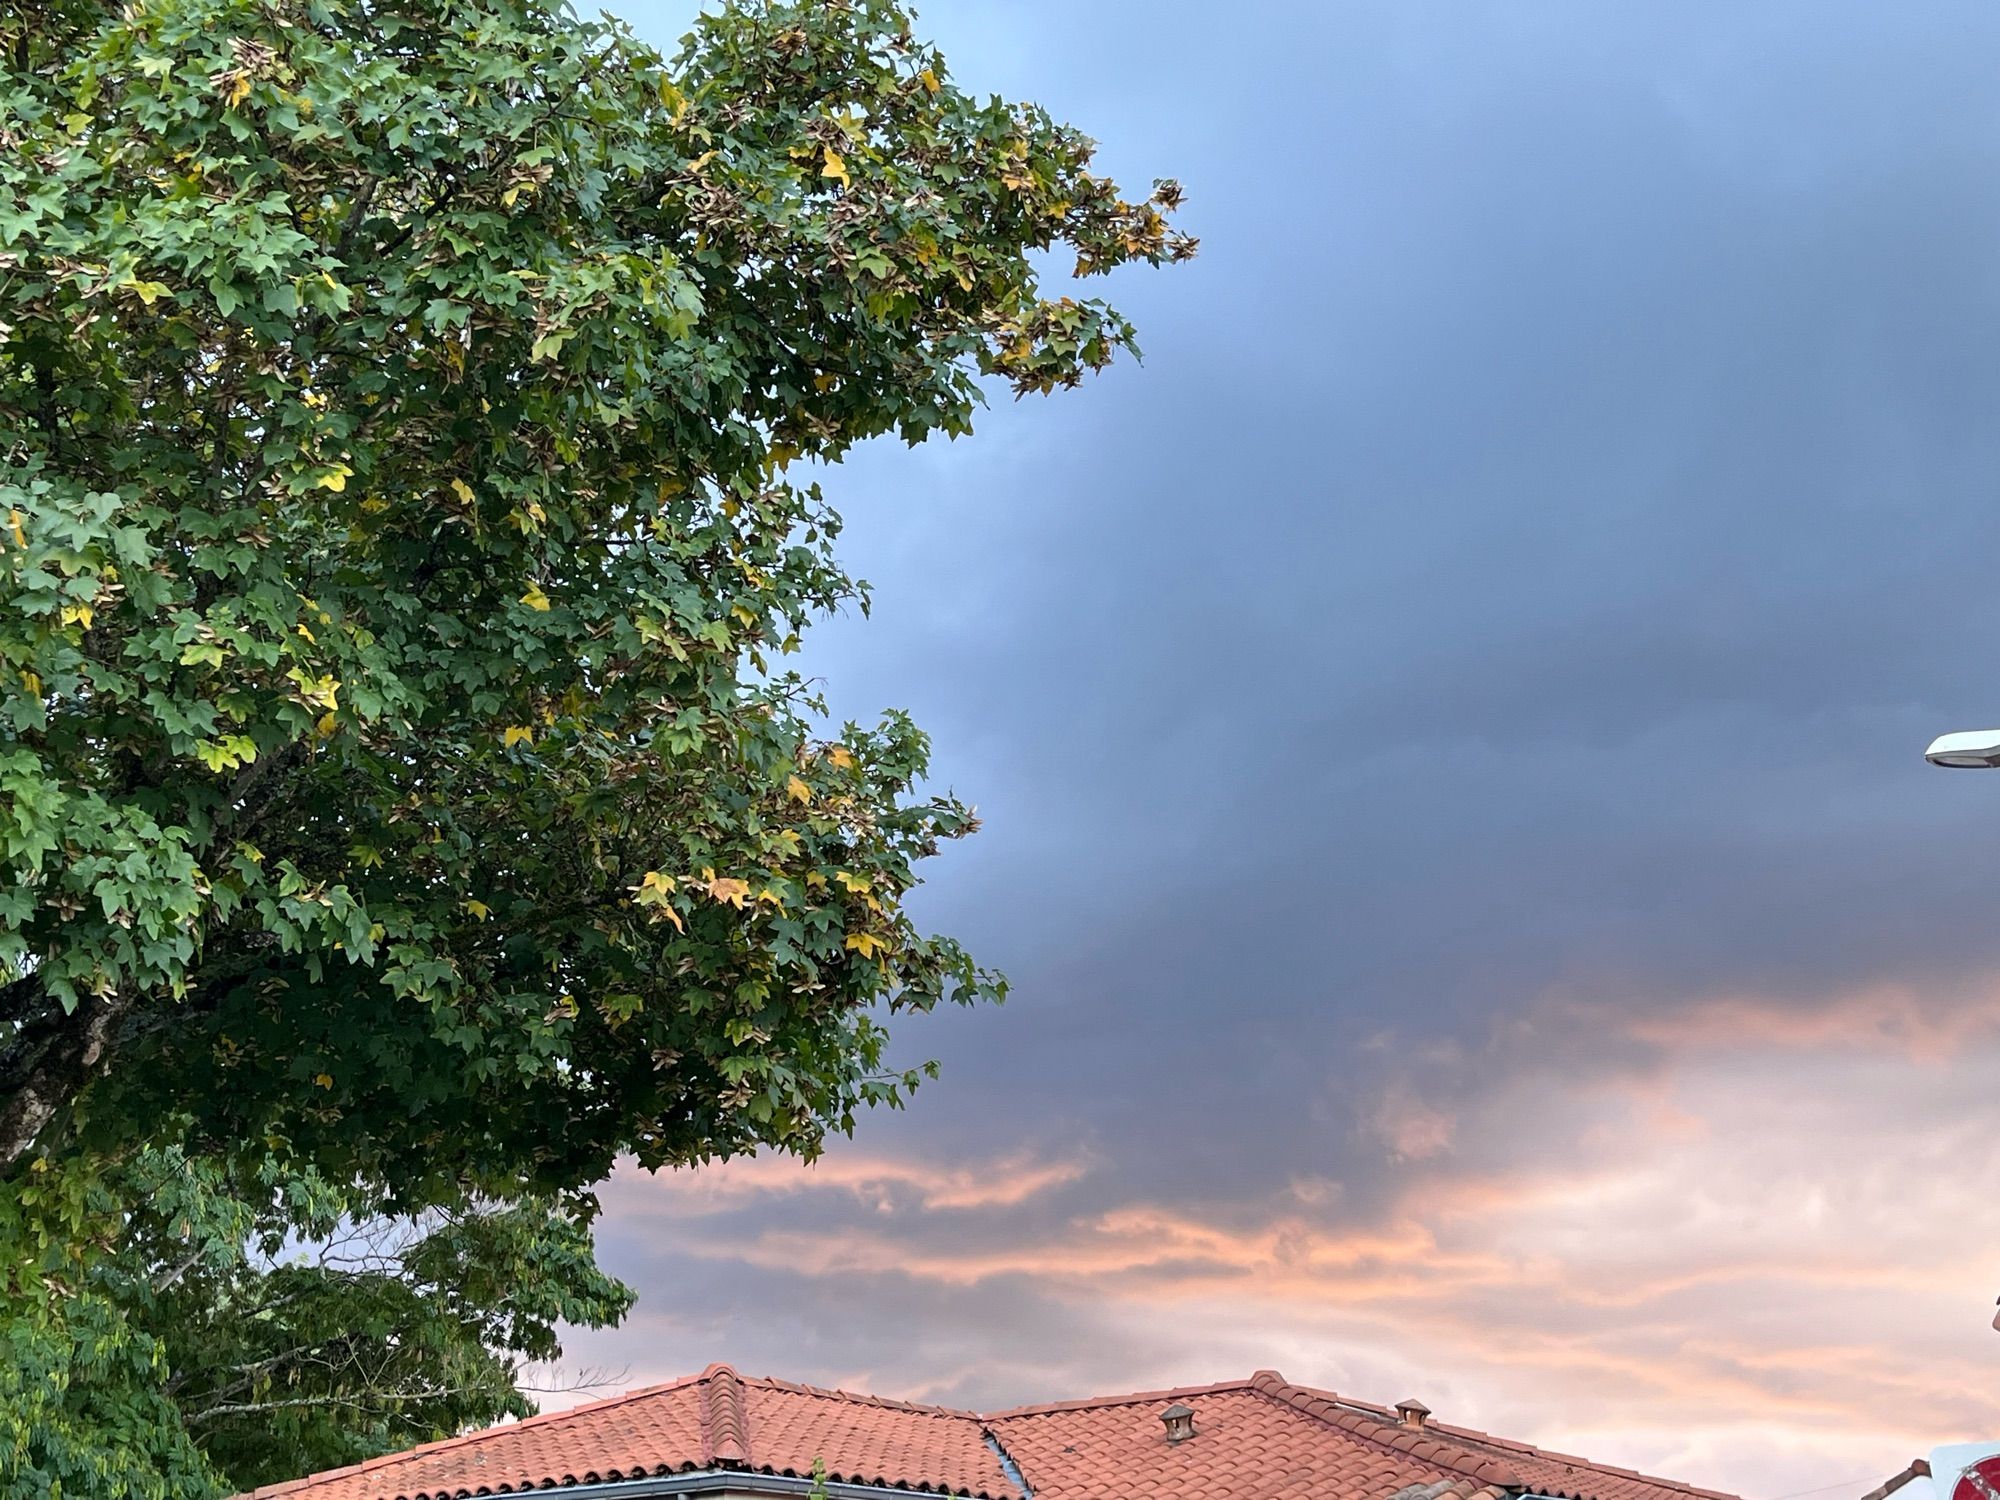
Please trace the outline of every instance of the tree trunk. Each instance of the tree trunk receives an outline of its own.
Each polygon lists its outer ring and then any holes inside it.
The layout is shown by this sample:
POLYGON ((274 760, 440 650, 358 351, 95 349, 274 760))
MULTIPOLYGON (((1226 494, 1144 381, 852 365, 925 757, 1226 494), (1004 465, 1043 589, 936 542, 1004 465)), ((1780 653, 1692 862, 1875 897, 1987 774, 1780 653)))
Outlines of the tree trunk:
POLYGON ((50 1125, 106 1064, 112 1030, 127 1006, 119 996, 85 997, 74 1011, 66 1012, 44 994, 40 1005, 28 1016, 15 1022, 15 1032, 0 1045, 0 1180, 12 1175, 22 1165, 50 1125))

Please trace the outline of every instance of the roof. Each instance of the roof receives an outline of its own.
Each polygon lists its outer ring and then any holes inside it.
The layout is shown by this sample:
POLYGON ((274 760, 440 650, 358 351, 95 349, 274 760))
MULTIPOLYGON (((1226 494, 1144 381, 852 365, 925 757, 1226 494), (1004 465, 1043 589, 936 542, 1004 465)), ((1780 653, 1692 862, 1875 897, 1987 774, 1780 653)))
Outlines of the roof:
POLYGON ((695 1376, 257 1490, 258 1500, 447 1500, 714 1471, 801 1478, 822 1464, 828 1481, 997 1500, 1124 1500, 1138 1481, 1154 1496, 1224 1500, 1483 1500, 1537 1493, 1575 1500, 1736 1500, 1729 1496, 1428 1420, 1413 1428, 1391 1409, 1290 1383, 1270 1370, 1236 1381, 984 1413, 901 1402, 738 1374, 725 1364, 695 1376), (1193 1408, 1195 1436, 1170 1443, 1159 1417, 1170 1402, 1193 1408))
POLYGON ((745 1378, 719 1363, 701 1374, 257 1490, 255 1497, 299 1495, 300 1500, 441 1500, 717 1469, 808 1477, 819 1460, 832 1480, 1000 1500, 1020 1497, 974 1414, 831 1391, 770 1379, 745 1378))

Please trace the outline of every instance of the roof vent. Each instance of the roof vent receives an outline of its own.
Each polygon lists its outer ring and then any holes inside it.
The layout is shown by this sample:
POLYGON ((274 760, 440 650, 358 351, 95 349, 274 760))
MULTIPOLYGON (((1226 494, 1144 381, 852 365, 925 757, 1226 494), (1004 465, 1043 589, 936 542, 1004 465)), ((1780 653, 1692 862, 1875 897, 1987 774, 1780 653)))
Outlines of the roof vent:
POLYGON ((1166 1430, 1167 1440, 1171 1443, 1179 1443, 1195 1435, 1194 1411, 1186 1405, 1178 1402, 1163 1410, 1159 1416, 1166 1430))
POLYGON ((1411 1430, 1420 1430, 1425 1428, 1431 1413, 1430 1409, 1418 1400, 1411 1398, 1397 1403, 1395 1408, 1401 1425, 1411 1430))

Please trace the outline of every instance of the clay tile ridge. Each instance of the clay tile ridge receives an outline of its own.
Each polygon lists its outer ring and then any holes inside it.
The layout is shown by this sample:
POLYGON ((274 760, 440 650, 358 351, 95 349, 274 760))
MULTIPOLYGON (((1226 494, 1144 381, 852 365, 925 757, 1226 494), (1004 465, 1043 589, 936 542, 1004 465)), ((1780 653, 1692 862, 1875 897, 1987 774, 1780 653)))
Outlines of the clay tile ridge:
POLYGON ((983 1414, 983 1419, 988 1422, 1118 1406, 1182 1400, 1204 1395, 1251 1390, 1253 1381, 1239 1379, 1198 1386, 1187 1386, 1133 1393, 1120 1396, 1097 1397, 1026 1405, 983 1414))
POLYGON ((747 1468, 751 1465, 748 1417, 741 1379, 731 1366, 719 1363, 710 1365, 703 1373, 701 1392, 701 1414, 704 1445, 711 1461, 716 1464, 747 1468))
POLYGON ((1580 1477, 1596 1475, 1634 1481, 1706 1500, 1740 1500, 1736 1496, 1536 1447, 1529 1443, 1492 1437, 1481 1431, 1429 1421, 1423 1429, 1410 1430, 1397 1425, 1390 1409, 1286 1382, 1276 1371, 1264 1370, 1252 1376, 1251 1388, 1349 1431, 1442 1467, 1467 1475, 1488 1486, 1588 1500, 1592 1490, 1553 1487, 1544 1476, 1529 1480, 1496 1456, 1478 1451, 1488 1446, 1526 1458, 1557 1463, 1578 1471, 1580 1477))
POLYGON ((981 1415, 970 1410, 887 1398, 835 1388, 827 1388, 770 1377, 740 1377, 745 1384, 764 1389, 803 1395, 850 1404, 969 1421, 978 1421, 981 1415))
MULTIPOLYGON (((1588 1474, 1607 1475, 1706 1500, 1741 1500, 1732 1493, 1698 1487, 1681 1481, 1650 1475, 1634 1469, 1603 1463, 1579 1456, 1542 1448, 1527 1442, 1492 1437, 1477 1430, 1442 1425, 1433 1421, 1427 1430, 1442 1432, 1460 1442, 1503 1449, 1546 1462, 1553 1462, 1588 1474)), ((1537 1482, 1541 1492, 1549 1492, 1548 1485, 1537 1482)), ((1584 1491, 1565 1492, 1582 1497, 1584 1491)))
POLYGON ((629 1391, 612 1397, 433 1442, 335 1469, 260 1487, 250 1493, 249 1500, 270 1500, 334 1479, 400 1465, 439 1452, 466 1449, 500 1437, 510 1436, 525 1428, 565 1423, 580 1415, 609 1409, 703 1382, 710 1377, 707 1372, 629 1391))
POLYGON ((1437 1428, 1410 1429, 1348 1408, 1332 1393, 1291 1385, 1276 1371, 1260 1370, 1251 1377, 1250 1388, 1266 1398, 1304 1413, 1357 1438, 1473 1479, 1484 1487, 1520 1491, 1531 1487, 1514 1469, 1491 1456, 1443 1440, 1437 1428))

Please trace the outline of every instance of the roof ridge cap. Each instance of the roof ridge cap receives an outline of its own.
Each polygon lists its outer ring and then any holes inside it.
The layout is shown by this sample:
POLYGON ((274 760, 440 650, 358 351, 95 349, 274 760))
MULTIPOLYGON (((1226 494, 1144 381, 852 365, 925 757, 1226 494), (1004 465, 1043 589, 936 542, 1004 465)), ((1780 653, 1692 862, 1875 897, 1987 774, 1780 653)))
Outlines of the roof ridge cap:
POLYGON ((984 1421, 982 1414, 975 1410, 883 1397, 871 1394, 823 1387, 771 1377, 738 1377, 743 1385, 822 1399, 976 1422, 984 1421))
MULTIPOLYGON (((1425 1438, 1442 1448, 1455 1449, 1483 1465, 1491 1465, 1508 1476, 1500 1481, 1467 1469, 1473 1477, 1514 1488, 1523 1488, 1523 1477, 1506 1465, 1504 1457, 1479 1451, 1485 1445, 1529 1458, 1554 1462, 1589 1472, 1632 1479, 1708 1500, 1741 1500, 1741 1496, 1545 1448, 1524 1440, 1497 1438, 1482 1431, 1433 1420, 1417 1431, 1391 1426, 1388 1432, 1368 1431, 1338 1420, 1333 1424, 1408 1452, 1425 1438), (1404 1433, 1414 1442, 1399 1441, 1395 1435, 1404 1433)), ((1294 1396, 1336 1405, 1350 1405, 1387 1415, 1390 1410, 1365 1401, 1286 1382, 1277 1371, 1259 1371, 1256 1378, 1263 1393, 1327 1421, 1333 1419, 1306 1406, 1294 1396)))
POLYGON ((746 1466, 750 1464, 749 1426, 741 1379, 728 1364, 713 1364, 704 1372, 701 1383, 700 1416, 705 1448, 712 1463, 746 1466))
POLYGON ((1436 1435, 1435 1428, 1408 1429, 1381 1422, 1342 1408, 1336 1393, 1292 1384, 1276 1371, 1264 1370, 1253 1377, 1252 1389, 1264 1398, 1297 1411, 1360 1440, 1474 1479, 1482 1484, 1516 1490, 1530 1488, 1520 1474, 1497 1459, 1436 1435))
POLYGON ((543 1412, 512 1422, 505 1422, 310 1474, 245 1492, 249 1500, 262 1500, 282 1496, 332 1478, 390 1468, 446 1449, 467 1447, 527 1428, 551 1424, 702 1382, 708 1378, 708 1371, 700 1374, 684 1376, 550 1412, 543 1412))
POLYGON ((1583 1456, 1546 1448, 1525 1440, 1498 1438, 1481 1431, 1433 1421, 1427 1425, 1425 1431, 1442 1431, 1455 1440, 1476 1446, 1488 1444, 1500 1449, 1517 1451, 1527 1457, 1541 1459, 1588 1471, 1643 1481, 1647 1484, 1713 1500, 1742 1500, 1737 1495, 1651 1474, 1634 1468, 1606 1463, 1583 1456))
POLYGON ((981 1420, 988 1422, 1077 1410, 1130 1405, 1252 1389, 1254 1377, 1208 1384, 1032 1404, 979 1414, 981 1420))

